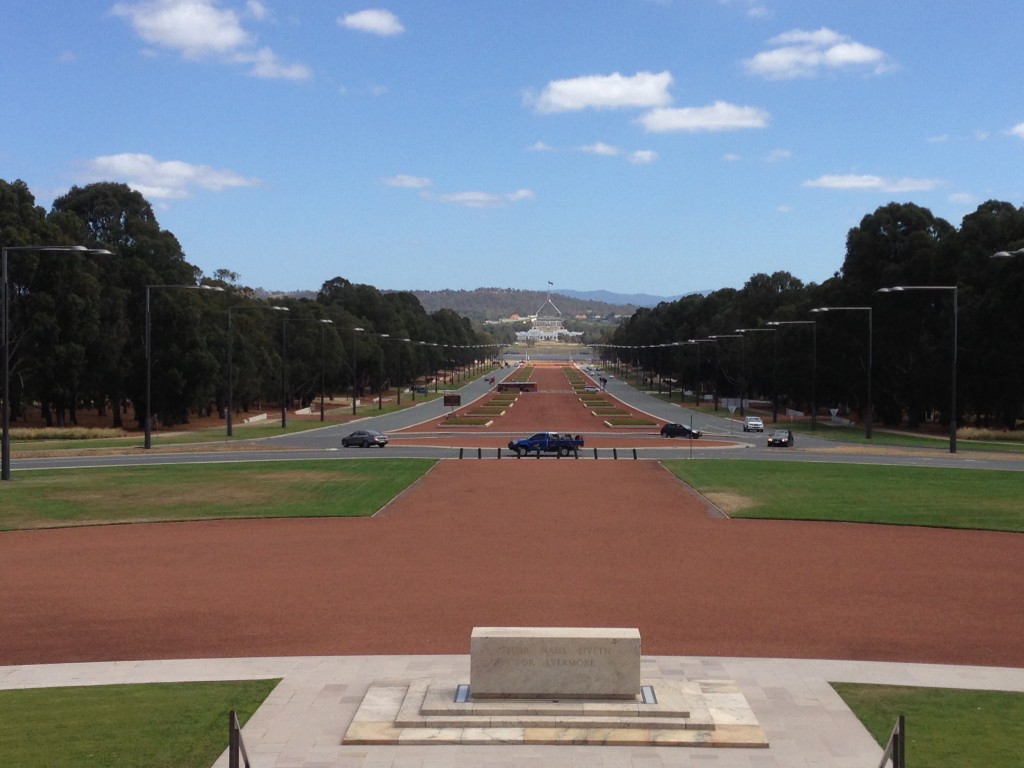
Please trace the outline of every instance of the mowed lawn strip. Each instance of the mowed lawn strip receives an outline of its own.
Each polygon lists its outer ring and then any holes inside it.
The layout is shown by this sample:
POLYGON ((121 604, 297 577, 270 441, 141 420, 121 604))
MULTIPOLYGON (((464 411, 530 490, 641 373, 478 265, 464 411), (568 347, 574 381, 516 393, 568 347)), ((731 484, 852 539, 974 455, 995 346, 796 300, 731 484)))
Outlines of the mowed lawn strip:
POLYGON ((72 768, 209 768, 227 746, 228 714, 234 708, 243 726, 280 680, 271 680, 73 687, 0 691, 0 751, 4 764, 24 768, 72 768))
POLYGON ((0 530, 134 522, 233 518, 340 517, 368 516, 375 513, 428 470, 435 462, 428 459, 376 459, 372 460, 326 460, 180 465, 15 472, 14 481, 0 485, 0 530))
POLYGON ((663 462, 666 467, 732 517, 856 522, 1024 532, 1024 473, 1013 471, 765 461, 712 461, 672 460, 663 462))
POLYGON ((907 736, 907 765, 934 768, 959 768, 963 766, 986 766, 990 768, 1010 768, 1021 765, 1021 750, 1024 743, 1024 693, 839 683, 832 683, 835 689, 883 748, 900 714, 905 716, 907 736))

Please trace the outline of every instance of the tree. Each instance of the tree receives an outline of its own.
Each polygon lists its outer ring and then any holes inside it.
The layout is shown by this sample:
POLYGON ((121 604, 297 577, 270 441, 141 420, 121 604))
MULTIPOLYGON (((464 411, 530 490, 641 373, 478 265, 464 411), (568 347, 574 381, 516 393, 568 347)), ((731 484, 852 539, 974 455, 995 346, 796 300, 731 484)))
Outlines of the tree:
MULTIPOLYGON (((120 403, 129 401, 135 404, 135 416, 140 426, 144 420, 146 366, 145 349, 145 298, 147 285, 197 285, 201 270, 188 263, 174 234, 161 229, 146 198, 123 184, 105 182, 74 188, 53 203, 52 214, 75 214, 89 239, 83 244, 103 246, 115 254, 103 261, 104 300, 101 307, 100 325, 106 332, 96 345, 95 359, 103 363, 96 373, 97 404, 101 411, 106 401, 112 404, 114 426, 122 426, 120 403)), ((203 346, 199 330, 201 310, 188 314, 195 297, 175 297, 174 301, 151 297, 152 333, 162 344, 154 349, 154 366, 159 356, 159 375, 154 377, 153 410, 166 421, 175 421, 208 392, 201 395, 198 376, 212 368, 213 356, 203 346)))

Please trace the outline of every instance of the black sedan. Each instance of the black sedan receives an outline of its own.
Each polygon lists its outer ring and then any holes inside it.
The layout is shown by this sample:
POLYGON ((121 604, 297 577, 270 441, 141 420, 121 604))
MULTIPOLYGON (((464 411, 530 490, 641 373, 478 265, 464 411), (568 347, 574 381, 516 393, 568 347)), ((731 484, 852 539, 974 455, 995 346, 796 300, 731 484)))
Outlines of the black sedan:
POLYGON ((385 447, 388 443, 388 438, 384 433, 369 429, 357 430, 342 438, 342 447, 360 447, 367 448, 373 446, 385 447))
POLYGON ((674 438, 679 437, 693 439, 697 439, 702 436, 702 432, 694 429, 687 425, 676 423, 667 423, 661 429, 660 433, 662 437, 674 438))
POLYGON ((772 431, 768 436, 767 443, 768 447, 792 447, 794 444, 794 436, 792 432, 784 429, 772 431))

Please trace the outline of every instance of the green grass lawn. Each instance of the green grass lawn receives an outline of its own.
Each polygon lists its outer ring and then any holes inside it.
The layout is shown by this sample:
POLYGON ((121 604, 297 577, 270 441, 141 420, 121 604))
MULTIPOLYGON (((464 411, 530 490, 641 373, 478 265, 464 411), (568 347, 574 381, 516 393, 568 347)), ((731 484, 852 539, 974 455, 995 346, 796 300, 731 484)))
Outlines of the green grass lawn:
POLYGON ((673 460, 662 462, 672 472, 735 517, 839 521, 979 529, 1024 532, 1024 473, 1009 471, 792 462, 786 461, 673 460))
POLYGON ((0 691, 0 761, 6 766, 32 768, 209 768, 227 747, 228 715, 233 708, 243 725, 280 681, 276 680, 207 682, 143 685, 95 686, 0 691))
POLYGON ((834 683, 834 687, 880 745, 884 747, 900 713, 906 717, 906 747, 907 765, 917 768, 960 768, 964 766, 985 766, 989 768, 1015 768, 1021 765, 1024 746, 1024 693, 834 683))
POLYGON ((371 461, 319 460, 56 470, 15 472, 13 482, 0 484, 0 530, 93 524, 218 518, 362 516, 372 515, 434 465, 430 459, 378 459, 371 461))

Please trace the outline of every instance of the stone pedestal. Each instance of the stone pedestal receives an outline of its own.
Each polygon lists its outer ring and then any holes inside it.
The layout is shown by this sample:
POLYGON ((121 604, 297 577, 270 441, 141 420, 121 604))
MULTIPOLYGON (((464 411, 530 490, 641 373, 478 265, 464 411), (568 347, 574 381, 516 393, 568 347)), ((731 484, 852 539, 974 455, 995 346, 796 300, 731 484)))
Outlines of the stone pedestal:
POLYGON ((635 699, 640 695, 640 673, 641 643, 639 630, 633 628, 479 627, 472 631, 470 689, 473 699, 585 699, 602 700, 635 699))

